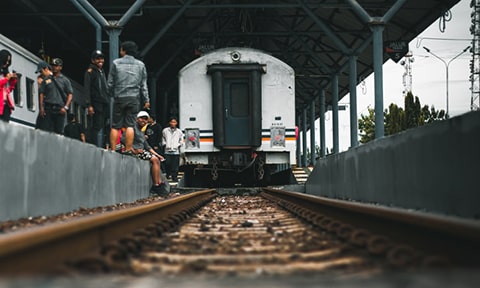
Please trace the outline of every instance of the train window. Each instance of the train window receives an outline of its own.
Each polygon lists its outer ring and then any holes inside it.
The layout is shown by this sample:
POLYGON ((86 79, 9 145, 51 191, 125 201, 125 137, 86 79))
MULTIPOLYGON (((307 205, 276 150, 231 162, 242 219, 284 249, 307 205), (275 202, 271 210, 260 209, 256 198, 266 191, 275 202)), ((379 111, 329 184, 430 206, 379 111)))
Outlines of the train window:
POLYGON ((26 94, 27 108, 32 111, 35 111, 35 107, 36 108, 34 103, 35 95, 34 90, 35 80, 31 79, 27 77, 26 80, 26 94))
POLYGON ((231 103, 231 116, 238 117, 244 117, 249 116, 249 85, 248 81, 246 82, 232 83, 230 87, 231 103))
POLYGON ((23 105, 21 96, 22 88, 22 75, 19 73, 17 73, 17 82, 13 91, 13 99, 16 106, 22 107, 23 105))

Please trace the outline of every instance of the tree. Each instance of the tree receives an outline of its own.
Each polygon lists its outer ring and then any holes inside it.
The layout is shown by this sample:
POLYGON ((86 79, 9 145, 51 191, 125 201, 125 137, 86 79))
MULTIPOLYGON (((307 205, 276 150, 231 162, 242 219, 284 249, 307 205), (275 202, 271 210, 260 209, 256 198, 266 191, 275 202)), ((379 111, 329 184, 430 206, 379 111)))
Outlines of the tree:
POLYGON ((422 116, 423 124, 431 123, 439 120, 443 120, 447 118, 446 115, 445 110, 441 110, 437 111, 433 106, 429 109, 429 108, 426 104, 422 109, 422 116))
POLYGON ((389 111, 384 113, 385 121, 385 131, 386 135, 391 135, 397 133, 406 129, 406 125, 405 112, 402 108, 397 106, 396 104, 392 103, 389 107, 389 111))
POLYGON ((370 108, 368 108, 368 115, 365 115, 361 114, 361 118, 359 119, 358 123, 360 134, 360 138, 359 142, 363 144, 375 139, 375 116, 374 109, 370 108))
MULTIPOLYGON (((446 119, 446 114, 444 110, 437 111, 434 107, 430 109, 428 105, 421 107, 420 101, 418 97, 414 97, 410 91, 405 98, 405 110, 393 103, 389 107, 384 113, 385 136, 392 135, 405 130, 426 124, 446 119)), ((363 144, 375 139, 375 114, 374 109, 368 107, 368 115, 361 115, 359 122, 360 138, 359 142, 363 144)))
POLYGON ((406 125, 405 129, 413 128, 423 124, 421 109, 421 105, 418 97, 414 97, 412 93, 408 92, 406 97, 405 98, 405 111, 406 125))

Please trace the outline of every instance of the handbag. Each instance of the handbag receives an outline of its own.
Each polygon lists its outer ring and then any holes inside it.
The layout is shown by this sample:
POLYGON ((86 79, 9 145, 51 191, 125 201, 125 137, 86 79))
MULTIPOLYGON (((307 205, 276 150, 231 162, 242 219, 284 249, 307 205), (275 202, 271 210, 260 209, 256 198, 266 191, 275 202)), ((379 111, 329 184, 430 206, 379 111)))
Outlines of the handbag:
POLYGON ((61 95, 61 96, 63 100, 65 104, 67 100, 67 95, 66 97, 65 93, 59 86, 55 79, 56 78, 52 76, 52 80, 56 88, 61 95))

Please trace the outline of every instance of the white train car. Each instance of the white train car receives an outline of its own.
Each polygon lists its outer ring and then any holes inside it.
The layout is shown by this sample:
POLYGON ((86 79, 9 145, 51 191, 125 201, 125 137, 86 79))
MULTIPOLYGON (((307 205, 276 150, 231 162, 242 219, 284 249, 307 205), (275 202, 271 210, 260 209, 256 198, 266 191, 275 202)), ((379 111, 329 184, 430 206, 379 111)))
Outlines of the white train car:
POLYGON ((263 186, 275 184, 291 184, 295 181, 291 173, 291 165, 295 164, 296 137, 295 132, 295 79, 294 70, 284 62, 264 52, 249 48, 224 48, 213 51, 198 58, 181 69, 179 73, 179 123, 185 134, 185 186, 229 186, 233 185, 256 186, 263 186))
MULTIPOLYGON (((40 58, 0 33, 0 49, 7 49, 12 55, 12 63, 9 69, 11 71, 16 70, 18 78, 17 83, 12 95, 15 105, 14 111, 12 113, 10 122, 16 124, 33 128, 35 124, 39 109, 38 96, 37 74, 35 72, 38 64, 41 60, 40 58)), ((77 117, 81 123, 86 123, 85 108, 83 97, 83 86, 73 81, 72 84, 74 90, 72 103, 70 108, 77 117)))
POLYGON ((12 111, 11 122, 14 123, 30 127, 34 127, 36 118, 38 113, 38 94, 37 75, 35 71, 37 68, 37 64, 41 59, 8 38, 1 34, 0 35, 0 49, 7 49, 12 55, 12 63, 9 69, 11 71, 15 70, 17 72, 18 80, 12 96, 15 103, 14 111, 12 111))

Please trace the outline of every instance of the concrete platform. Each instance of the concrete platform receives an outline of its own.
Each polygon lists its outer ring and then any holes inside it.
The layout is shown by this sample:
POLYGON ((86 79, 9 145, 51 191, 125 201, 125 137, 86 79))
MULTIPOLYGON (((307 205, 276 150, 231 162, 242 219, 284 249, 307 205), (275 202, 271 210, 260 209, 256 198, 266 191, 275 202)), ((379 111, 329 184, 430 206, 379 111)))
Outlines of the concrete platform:
POLYGON ((51 215, 69 211, 83 207, 87 208, 108 205, 125 202, 132 202, 140 198, 148 197, 151 184, 150 169, 150 163, 136 158, 101 149, 96 146, 54 134, 6 123, 0 121, 0 184, 0 221, 32 216, 51 215))
POLYGON ((306 193, 333 198, 385 205, 476 219, 480 219, 480 202, 478 165, 480 161, 480 110, 446 120, 429 124, 376 140, 341 153, 328 156, 317 161, 315 167, 306 183, 306 193))

